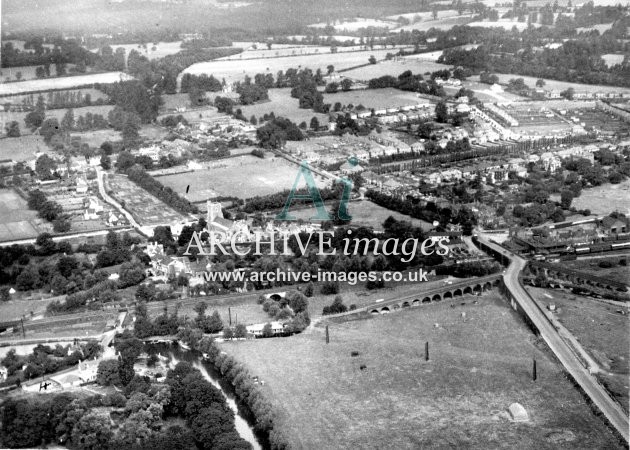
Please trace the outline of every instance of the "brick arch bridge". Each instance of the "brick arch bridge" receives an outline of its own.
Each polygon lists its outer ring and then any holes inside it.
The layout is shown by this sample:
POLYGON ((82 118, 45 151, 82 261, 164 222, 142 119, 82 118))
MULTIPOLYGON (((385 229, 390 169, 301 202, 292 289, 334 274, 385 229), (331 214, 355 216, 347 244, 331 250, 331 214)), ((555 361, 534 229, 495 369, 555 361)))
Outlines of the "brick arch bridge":
POLYGON ((587 287, 594 287, 614 292, 628 292, 628 285, 624 283, 596 276, 582 271, 570 269, 559 265, 532 261, 528 264, 529 271, 534 275, 541 273, 553 279, 558 280, 555 284, 552 279, 548 283, 554 287, 560 287, 558 282, 566 282, 587 287))
POLYGON ((264 296, 267 300, 270 299, 277 301, 278 301, 281 299, 286 298, 286 292, 273 292, 275 293, 264 294, 264 296))
POLYGON ((408 308, 455 298, 462 297, 465 295, 478 295, 500 285, 502 274, 496 274, 478 278, 473 278, 435 288, 419 293, 364 306, 343 314, 355 313, 362 310, 372 314, 384 314, 408 308))

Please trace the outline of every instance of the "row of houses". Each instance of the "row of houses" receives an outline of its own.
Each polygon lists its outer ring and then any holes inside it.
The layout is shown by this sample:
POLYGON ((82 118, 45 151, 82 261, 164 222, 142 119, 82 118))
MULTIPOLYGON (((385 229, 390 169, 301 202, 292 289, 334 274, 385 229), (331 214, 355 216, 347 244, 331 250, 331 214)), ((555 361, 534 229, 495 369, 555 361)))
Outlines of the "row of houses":
POLYGON ((437 185, 445 182, 449 182, 461 180, 471 180, 480 175, 482 181, 494 183, 508 180, 510 172, 523 177, 527 176, 527 169, 525 165, 525 160, 520 158, 514 158, 506 162, 491 162, 476 164, 459 168, 451 168, 429 174, 424 177, 424 181, 433 185, 437 185))
POLYGON ((551 152, 542 153, 539 158, 535 155, 530 155, 530 162, 538 163, 548 172, 554 173, 562 167, 562 161, 568 159, 576 158, 587 159, 592 165, 594 162, 594 153, 599 150, 597 146, 590 144, 592 145, 578 146, 551 152))

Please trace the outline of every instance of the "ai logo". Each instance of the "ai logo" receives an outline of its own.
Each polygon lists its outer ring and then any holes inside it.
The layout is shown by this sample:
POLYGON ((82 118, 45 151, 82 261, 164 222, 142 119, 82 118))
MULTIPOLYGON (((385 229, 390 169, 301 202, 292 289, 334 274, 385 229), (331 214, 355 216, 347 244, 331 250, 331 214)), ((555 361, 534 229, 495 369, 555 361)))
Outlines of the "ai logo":
MULTIPOLYGON (((310 220, 317 221, 325 221, 334 219, 331 215, 325 208, 321 195, 313 177, 311 169, 307 161, 303 161, 300 166, 296 179, 282 211, 276 216, 276 220, 296 220, 296 218, 288 213, 289 208, 293 199, 307 200, 311 199, 317 211, 316 215, 310 218, 310 220), (296 194, 298 184, 303 176, 308 189, 308 194, 296 194)), ((350 199, 353 184, 351 180, 347 178, 340 178, 338 179, 344 186, 337 214, 338 220, 349 221, 352 219, 347 210, 347 204, 350 199)), ((348 159, 349 166, 355 167, 358 163, 357 158, 353 156, 348 159)))

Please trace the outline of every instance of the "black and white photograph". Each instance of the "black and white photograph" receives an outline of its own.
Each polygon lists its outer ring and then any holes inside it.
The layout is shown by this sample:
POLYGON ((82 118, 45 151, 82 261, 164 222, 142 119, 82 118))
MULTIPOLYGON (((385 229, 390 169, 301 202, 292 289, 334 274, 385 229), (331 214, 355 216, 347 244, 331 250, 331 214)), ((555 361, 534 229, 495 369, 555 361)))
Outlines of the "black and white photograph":
POLYGON ((0 449, 175 450, 629 449, 630 422, 630 0, 0 0, 0 449))

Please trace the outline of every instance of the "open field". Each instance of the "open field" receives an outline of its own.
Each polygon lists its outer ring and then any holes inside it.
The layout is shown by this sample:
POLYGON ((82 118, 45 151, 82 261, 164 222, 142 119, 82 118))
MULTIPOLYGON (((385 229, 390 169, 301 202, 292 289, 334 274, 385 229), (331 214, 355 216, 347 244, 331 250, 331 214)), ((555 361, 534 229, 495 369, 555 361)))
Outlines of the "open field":
MULTIPOLYGON (((337 41, 342 42, 347 42, 349 41, 355 44, 359 44, 360 40, 360 37, 355 36, 339 35, 332 35, 331 38, 337 41)), ((308 36, 304 35, 290 35, 292 36, 287 36, 288 39, 295 39, 298 41, 302 41, 308 36)))
MULTIPOLYGON (((0 160, 13 160, 17 162, 21 162, 35 159, 35 154, 38 152, 48 153, 48 148, 44 141, 43 136, 37 135, 27 135, 16 138, 4 138, 0 139, 0 160)), ((25 129, 22 122, 20 125, 21 130, 25 129)))
POLYGON ((132 77, 122 72, 108 72, 104 73, 72 76, 54 78, 33 80, 11 83, 0 84, 0 96, 9 95, 14 95, 32 92, 37 92, 51 90, 71 89, 91 85, 97 83, 112 83, 124 80, 132 79, 132 77))
POLYGON ((45 313, 47 305, 54 300, 62 300, 66 296, 56 297, 50 297, 49 294, 41 294, 37 292, 30 292, 30 297, 26 297, 26 293, 19 292, 13 294, 11 300, 0 304, 0 314, 3 319, 7 321, 20 319, 22 317, 26 317, 37 316, 45 313))
MULTIPOLYGON (((0 69, 0 78, 3 82, 8 80, 12 82, 18 80, 17 76, 18 72, 21 73, 20 81, 33 80, 37 79, 36 72, 36 68, 42 66, 22 66, 20 67, 8 67, 0 69)), ((50 73, 52 77, 56 77, 57 75, 56 67, 54 64, 50 66, 50 73)), ((66 64, 66 72, 68 72, 75 64, 66 64)))
POLYGON ((624 59, 625 55, 621 54, 605 54, 607 55, 602 55, 602 59, 606 62, 607 67, 611 67, 618 64, 622 64, 624 59))
MULTIPOLYGON (((353 201, 348 204, 348 210, 352 218, 352 224, 356 226, 361 226, 372 227, 377 230, 382 229, 382 224, 389 216, 393 216, 396 220, 403 220, 411 222, 415 226, 420 227, 426 231, 431 228, 431 224, 427 222, 407 216, 380 206, 368 200, 363 200, 359 201, 353 201)), ((313 206, 312 208, 299 209, 291 208, 291 214, 299 219, 307 220, 317 214, 313 206)), ((332 212, 332 202, 325 202, 326 208, 332 212)))
MULTIPOLYGON (((157 178, 160 182, 178 192, 184 193, 187 186, 190 185, 189 200, 193 202, 202 201, 220 196, 234 196, 245 199, 260 195, 266 195, 278 192, 292 187, 298 172, 298 166, 267 153, 264 160, 251 155, 247 155, 215 161, 210 164, 212 167, 205 170, 198 170, 191 173, 164 176, 157 178)), ((317 176, 315 178, 319 186, 323 185, 317 176)))
POLYGON ((86 132, 77 133, 73 131, 72 136, 77 136, 81 138, 82 143, 86 143, 92 147, 99 147, 103 142, 108 141, 113 142, 122 140, 121 133, 112 129, 105 129, 101 130, 97 130, 86 132))
MULTIPOLYGON (((353 20, 335 22, 331 24, 335 29, 335 30, 340 32, 349 31, 357 31, 362 28, 366 28, 370 27, 377 28, 393 28, 398 24, 394 21, 390 21, 365 18, 357 18, 353 20)), ((329 23, 317 23, 308 26, 312 28, 325 28, 329 23)))
POLYGON ((321 126, 328 123, 328 114, 315 113, 312 109, 299 109, 299 100, 290 96, 291 88, 282 88, 280 89, 270 89, 268 92, 270 101, 241 107, 244 116, 249 119, 251 115, 255 115, 258 119, 264 115, 273 112, 276 117, 282 116, 289 119, 298 125, 303 121, 309 126, 311 118, 316 116, 321 126))
POLYGON ((362 320, 330 324, 331 343, 326 345, 322 326, 293 337, 223 343, 221 348, 248 366, 252 372, 266 383, 263 388, 280 409, 279 426, 295 448, 573 448, 617 448, 618 444, 599 419, 593 415, 583 398, 564 377, 562 369, 545 350, 540 350, 535 337, 501 299, 490 293, 478 298, 478 305, 468 298, 452 302, 444 302, 362 320), (515 423, 508 419, 507 408, 514 402, 522 403, 529 415, 529 423, 515 423), (531 382, 532 355, 537 359, 538 381, 531 382), (430 342, 430 362, 424 362, 424 344, 430 342), (360 352, 356 359, 350 356, 351 351, 360 352))
MULTIPOLYGON (((118 48, 123 48, 125 51, 125 57, 127 58, 133 49, 150 60, 166 57, 164 56, 175 54, 181 51, 181 45, 182 41, 176 41, 174 42, 158 42, 156 46, 151 42, 146 42, 146 48, 139 44, 116 44, 110 45, 114 53, 115 53, 118 48)), ((91 52, 96 52, 100 49, 92 49, 91 52)))
POLYGON ((470 14, 463 14, 462 16, 448 17, 441 17, 442 10, 440 11, 436 20, 426 20, 392 29, 391 33, 397 33, 401 31, 427 31, 433 28, 440 30, 447 30, 457 25, 464 25, 471 21, 473 16, 470 14))
MULTIPOLYGON (((598 31, 600 35, 612 28, 613 24, 614 23, 609 23, 607 24, 600 24, 594 25, 590 27, 584 27, 578 28, 576 29, 577 33, 589 33, 593 31, 598 31)), ((605 3, 605 0, 601 2, 598 1, 598 6, 604 6, 599 4, 601 3, 605 3)), ((614 3, 616 4, 614 5, 618 4, 620 3, 614 3)))
MULTIPOLYGON (((1 109, 0 114, 0 122, 4 122, 17 121, 20 126, 20 130, 22 134, 30 134, 33 132, 28 128, 26 126, 24 120, 29 113, 30 112, 7 112, 1 109)), ((73 108, 75 120, 80 116, 87 114, 88 112, 94 114, 100 114, 107 120, 108 113, 115 107, 112 105, 94 105, 80 108, 73 108)), ((53 109, 51 110, 46 110, 45 114, 46 118, 56 118, 60 122, 68 109, 53 109)))
POLYGON ((324 94, 324 102, 332 104, 339 102, 343 105, 353 104, 355 106, 362 105, 366 108, 381 109, 429 103, 428 99, 418 97, 416 93, 406 91, 402 91, 394 88, 386 88, 382 89, 353 90, 345 92, 339 92, 332 94, 324 94))
MULTIPOLYGON (((494 103, 499 102, 505 102, 522 101, 527 99, 512 93, 504 91, 500 92, 495 92, 491 90, 489 85, 473 81, 464 81, 461 86, 474 91, 475 97, 484 102, 490 102, 494 103)), ((447 94, 454 94, 459 91, 460 87, 442 86, 447 94)))
MULTIPOLYGON (((402 17, 408 20, 413 21, 424 21, 433 20, 433 15, 432 11, 423 11, 419 12, 414 12, 398 14, 395 14, 385 17, 385 19, 395 21, 402 17)), ((438 13, 438 19, 454 17, 458 16, 458 11, 454 9, 449 10, 440 10, 438 13)))
POLYGON ((527 289, 542 307, 552 303, 559 309, 554 314, 558 319, 577 339, 586 350, 601 366, 603 370, 598 376, 607 388, 620 403, 626 412, 629 410, 628 397, 628 376, 630 372, 630 351, 628 347, 628 331, 630 324, 630 320, 627 315, 621 315, 615 311, 621 308, 586 297, 574 295, 567 291, 555 289, 551 290, 527 287, 527 289))
POLYGON ((574 199, 572 205, 578 209, 590 209, 592 214, 603 215, 612 213, 615 209, 625 214, 630 214, 630 180, 626 180, 618 184, 606 184, 595 187, 583 189, 580 196, 574 199))
POLYGON ((203 73, 214 76, 219 79, 225 78, 227 82, 233 82, 241 80, 247 75, 252 77, 258 73, 271 73, 275 76, 280 69, 284 71, 290 68, 309 68, 314 71, 319 68, 325 73, 328 65, 332 65, 338 70, 367 63, 372 54, 379 60, 384 59, 387 53, 393 53, 397 51, 390 48, 385 50, 379 49, 364 51, 319 54, 304 56, 294 56, 264 59, 248 60, 246 64, 239 60, 227 61, 212 61, 195 64, 185 69, 183 73, 199 74, 203 73))
POLYGON ((43 219, 37 217, 37 212, 29 210, 26 201, 15 192, 9 189, 0 189, 0 241, 6 241, 33 238, 37 237, 41 232, 47 231, 51 231, 52 226, 43 219))
MULTIPOLYGON (((331 46, 312 46, 308 45, 296 46, 279 46, 272 46, 271 51, 265 46, 255 49, 249 49, 242 53, 227 56, 217 59, 217 61, 260 59, 265 59, 281 57, 293 57, 324 54, 331 55, 331 46)), ((337 53, 341 53, 354 52, 366 50, 366 46, 355 45, 357 46, 345 46, 337 47, 337 53)), ((401 48, 407 48, 407 46, 395 46, 390 48, 392 53, 396 52, 401 48)), ((375 48, 384 49, 382 45, 375 48)))
POLYGON ((371 64, 366 66, 343 72, 343 76, 353 79, 367 81, 373 78, 377 78, 386 75, 397 76, 410 69, 414 74, 423 74, 449 68, 452 66, 441 64, 431 61, 418 58, 397 58, 396 60, 382 61, 376 64, 371 64))
MULTIPOLYGON (((582 92, 599 92, 603 93, 614 92, 621 92, 630 93, 630 89, 621 87, 598 85, 592 85, 545 79, 544 90, 553 90, 562 91, 572 87, 577 93, 582 92)), ((510 79, 524 78, 523 79, 526 85, 533 88, 536 84, 538 78, 513 74, 506 74, 496 73, 500 83, 501 84, 507 85, 510 79)), ((479 81, 479 77, 475 75, 468 79, 472 81, 479 81)))
POLYGON ((116 174, 114 175, 108 175, 106 187, 110 194, 119 202, 124 202, 124 208, 131 213, 136 221, 145 226, 170 224, 174 222, 178 222, 184 219, 182 215, 131 181, 127 177, 116 174))
MULTIPOLYGON (((94 102, 99 99, 107 100, 107 96, 102 91, 92 88, 85 88, 81 89, 71 89, 63 91, 57 91, 60 93, 80 93, 83 97, 88 94, 90 95, 92 102, 94 102)), ((11 96, 3 97, 1 102, 3 105, 9 103, 13 105, 22 105, 23 99, 29 99, 32 105, 36 104, 39 94, 34 94, 26 94, 11 96)), ((48 99, 48 94, 42 94, 46 103, 48 99)))
MULTIPOLYGON (((528 28, 528 24, 525 22, 521 22, 510 20, 501 20, 497 21, 478 21, 469 23, 468 26, 472 27, 489 28, 502 28, 506 30, 510 30, 516 28, 520 32, 528 28)), ((540 24, 534 23, 531 25, 536 28, 541 26, 540 24)))
POLYGON ((563 261, 563 266, 576 270, 580 270, 599 277, 627 284, 630 279, 630 269, 628 266, 620 265, 618 261, 624 260, 628 261, 630 255, 619 255, 608 258, 604 258, 568 261, 563 261), (613 267, 608 268, 600 267, 599 263, 603 261, 608 261, 613 264, 613 267))

